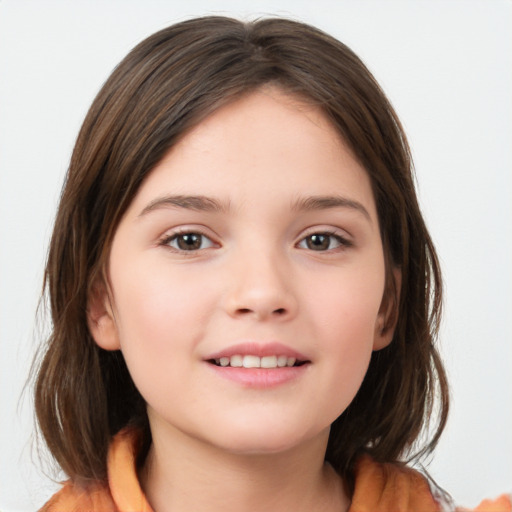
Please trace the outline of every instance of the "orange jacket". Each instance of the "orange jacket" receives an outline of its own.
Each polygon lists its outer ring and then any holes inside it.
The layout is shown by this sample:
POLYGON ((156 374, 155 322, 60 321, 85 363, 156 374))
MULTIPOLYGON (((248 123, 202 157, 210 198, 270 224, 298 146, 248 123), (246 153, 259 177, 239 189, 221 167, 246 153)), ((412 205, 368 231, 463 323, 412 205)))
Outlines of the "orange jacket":
MULTIPOLYGON (((135 466, 135 452, 134 448, 136 432, 132 430, 125 430, 116 435, 110 447, 107 464, 108 470, 108 484, 97 484, 85 489, 68 482, 43 507, 39 512, 152 512, 138 481, 135 466)), ((380 464, 367 457, 362 457, 358 462, 356 470, 356 483, 351 505, 348 512, 440 512, 446 510, 433 496, 425 478, 415 470, 393 464, 380 464)), ((503 496, 497 500, 482 502, 474 512, 512 512, 512 504, 509 497, 503 496)), ((465 512, 462 508, 456 512, 465 512)))

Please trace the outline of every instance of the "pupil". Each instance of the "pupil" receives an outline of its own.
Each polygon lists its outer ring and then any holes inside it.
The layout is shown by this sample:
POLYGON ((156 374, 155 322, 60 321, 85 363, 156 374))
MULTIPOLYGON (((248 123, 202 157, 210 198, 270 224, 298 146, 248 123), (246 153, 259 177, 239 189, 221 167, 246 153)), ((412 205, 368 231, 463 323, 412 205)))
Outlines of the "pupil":
POLYGON ((311 235, 309 238, 309 244, 310 248, 314 250, 323 249, 327 249, 329 245, 329 237, 324 235, 311 235))
POLYGON ((193 234, 183 234, 178 239, 178 244, 181 249, 187 250, 198 249, 201 244, 201 235, 193 234))

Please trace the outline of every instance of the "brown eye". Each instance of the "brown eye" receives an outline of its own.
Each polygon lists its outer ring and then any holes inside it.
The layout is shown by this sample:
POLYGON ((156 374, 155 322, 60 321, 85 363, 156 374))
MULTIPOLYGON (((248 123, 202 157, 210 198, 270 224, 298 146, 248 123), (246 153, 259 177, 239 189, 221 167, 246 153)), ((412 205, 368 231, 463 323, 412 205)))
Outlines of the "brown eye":
POLYGON ((329 249, 330 241, 330 236, 326 235, 319 234, 315 234, 310 236, 306 238, 306 244, 309 249, 314 250, 325 250, 329 249))
POLYGON ((299 247, 315 251, 325 251, 335 249, 341 246, 345 245, 349 245, 344 239, 339 236, 327 233, 315 233, 306 237, 299 243, 299 247))
POLYGON ((191 233, 184 233, 173 235, 164 243, 174 249, 181 251, 194 251, 207 248, 212 247, 213 243, 208 237, 199 233, 189 232, 191 233))

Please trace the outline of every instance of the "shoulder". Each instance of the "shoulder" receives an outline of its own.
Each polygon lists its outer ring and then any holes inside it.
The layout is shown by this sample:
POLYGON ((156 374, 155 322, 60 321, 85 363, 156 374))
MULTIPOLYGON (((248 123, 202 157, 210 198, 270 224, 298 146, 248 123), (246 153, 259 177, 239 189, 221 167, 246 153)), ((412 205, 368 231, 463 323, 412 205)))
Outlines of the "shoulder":
POLYGON ((512 504, 511 497, 504 495, 494 500, 484 500, 479 506, 474 509, 459 508, 454 506, 449 497, 428 480, 427 476, 418 471, 403 464, 385 463, 378 463, 368 456, 363 456, 357 462, 355 474, 355 487, 350 512, 370 512, 378 510, 380 512, 503 512, 512 512, 512 504))
POLYGON ((506 495, 504 494, 495 499, 487 499, 481 502, 476 508, 472 510, 463 508, 457 508, 455 512, 512 512, 512 495, 506 495))
POLYGON ((118 510, 112 498, 110 491, 108 487, 97 483, 93 485, 86 487, 79 486, 70 482, 66 482, 60 491, 59 491, 41 508, 39 512, 91 512, 95 511, 110 512, 117 512, 118 510))
POLYGON ((39 512, 120 512, 124 511, 151 512, 151 508, 146 499, 138 481, 136 463, 136 459, 140 436, 138 431, 134 429, 124 429, 112 438, 107 459, 107 468, 108 478, 105 482, 95 481, 87 485, 81 485, 70 480, 63 485, 62 489, 58 492, 41 508, 39 512))
POLYGON ((401 464, 385 463, 378 463, 368 456, 363 456, 357 461, 355 475, 355 485, 350 512, 369 512, 373 511, 392 512, 442 512, 443 507, 434 496, 427 480, 420 472, 401 464))

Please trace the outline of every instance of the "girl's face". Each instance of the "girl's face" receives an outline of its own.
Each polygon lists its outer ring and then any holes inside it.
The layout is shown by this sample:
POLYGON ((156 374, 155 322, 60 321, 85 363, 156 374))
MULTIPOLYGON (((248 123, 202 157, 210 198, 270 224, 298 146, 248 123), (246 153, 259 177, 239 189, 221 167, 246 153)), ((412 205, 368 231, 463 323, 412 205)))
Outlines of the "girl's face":
POLYGON ((381 334, 386 308, 383 302, 385 266, 377 216, 369 178, 324 115, 318 110, 274 88, 265 88, 221 108, 183 137, 149 175, 121 221, 113 241, 108 271, 111 296, 94 299, 90 305, 89 324, 97 343, 108 350, 121 349, 133 379, 147 403, 152 429, 164 430, 235 453, 276 453, 319 438, 326 442, 330 424, 346 409, 362 383, 373 350, 389 344, 391 333, 381 334))

